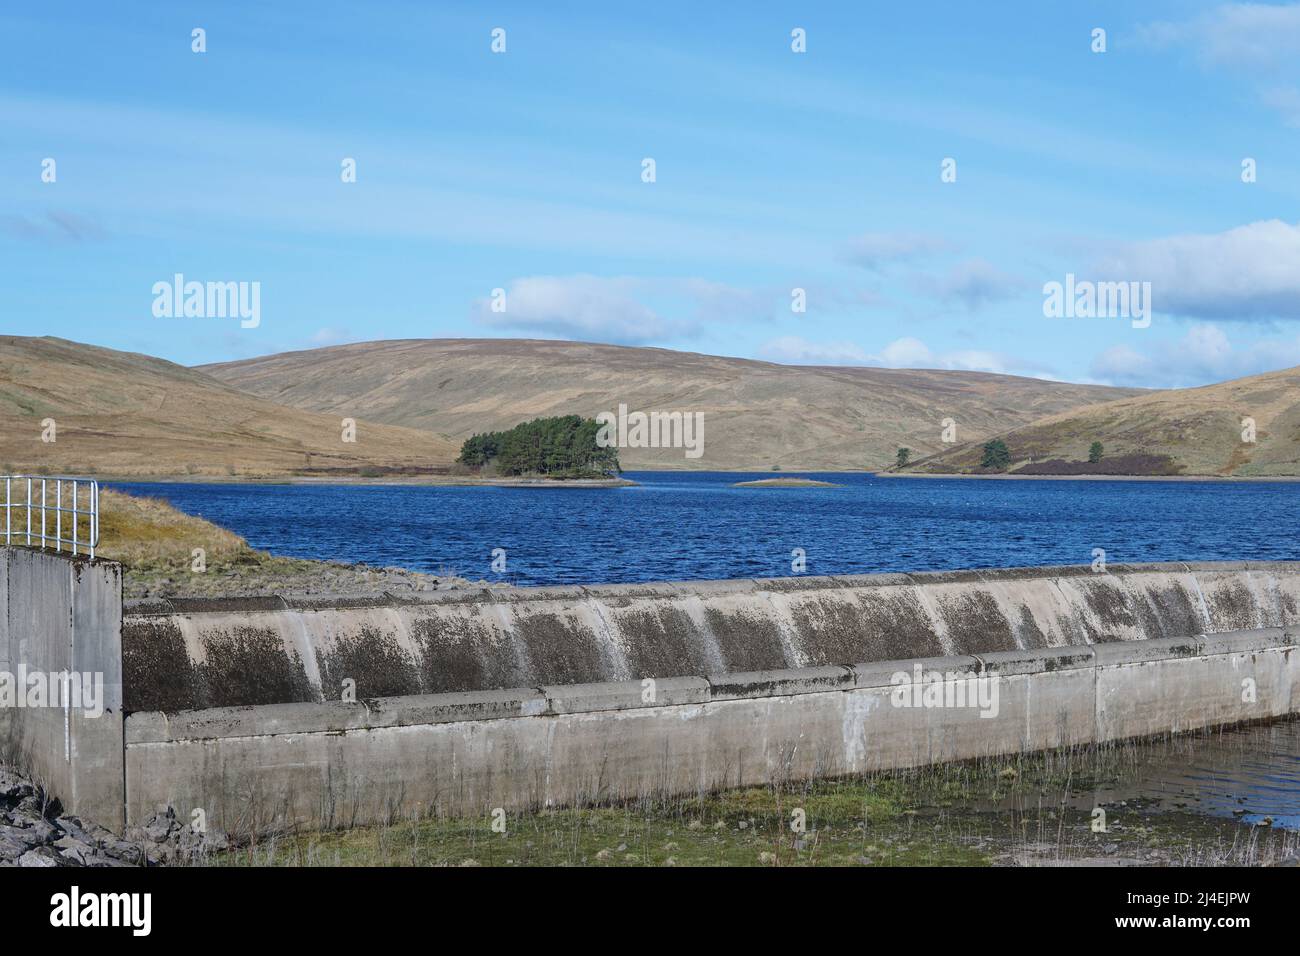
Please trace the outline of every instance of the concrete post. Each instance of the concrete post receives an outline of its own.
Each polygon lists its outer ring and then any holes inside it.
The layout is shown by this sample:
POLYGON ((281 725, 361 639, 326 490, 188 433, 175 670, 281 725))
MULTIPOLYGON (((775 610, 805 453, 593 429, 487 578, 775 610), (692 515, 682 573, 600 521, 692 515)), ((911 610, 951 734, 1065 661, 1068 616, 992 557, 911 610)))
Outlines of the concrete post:
POLYGON ((19 548, 0 548, 0 568, 4 573, 0 607, 4 612, 0 635, 0 670, 9 692, 0 699, 0 758, 29 774, 63 805, 64 810, 121 832, 125 825, 124 727, 122 705, 121 602, 122 589, 121 566, 113 562, 19 548), (80 680, 86 692, 69 701, 80 680), (38 696, 33 688, 43 682, 46 691, 38 696))

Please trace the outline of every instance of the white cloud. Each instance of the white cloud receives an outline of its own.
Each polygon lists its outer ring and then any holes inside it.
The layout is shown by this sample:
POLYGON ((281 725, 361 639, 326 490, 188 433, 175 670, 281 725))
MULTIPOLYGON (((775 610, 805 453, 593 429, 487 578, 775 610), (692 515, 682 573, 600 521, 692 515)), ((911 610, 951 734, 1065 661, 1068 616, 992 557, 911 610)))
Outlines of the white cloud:
POLYGON ((492 299, 479 299, 474 306, 480 320, 495 327, 569 338, 638 344, 693 331, 689 324, 664 318, 634 298, 639 280, 628 278, 606 278, 588 275, 524 277, 515 280, 505 289, 504 312, 492 312, 492 299))
POLYGON ((1300 55, 1300 4, 1227 3, 1189 20, 1180 22, 1156 22, 1139 28, 1139 37, 1156 47, 1189 46, 1203 62, 1213 65, 1258 69, 1286 65, 1300 55))
POLYGON ((642 344, 698 335, 706 324, 771 319, 777 291, 740 288, 700 278, 601 277, 583 274, 568 276, 535 276, 515 279, 505 287, 504 312, 493 312, 491 297, 477 299, 472 310, 479 322, 498 328, 523 331, 541 335, 629 344, 642 344))
POLYGON ((768 341, 758 349, 758 357, 771 361, 792 364, 875 366, 891 368, 924 368, 977 371, 1050 377, 1048 368, 1038 364, 1001 353, 983 350, 953 350, 936 353, 922 341, 913 337, 902 337, 887 344, 875 355, 853 343, 845 341, 815 343, 797 336, 785 336, 768 341))
POLYGON ((853 343, 845 341, 838 341, 826 343, 815 343, 798 336, 783 336, 768 341, 757 349, 758 357, 771 361, 792 364, 859 365, 877 365, 875 358, 853 343))
POLYGON ((1248 224, 1215 234, 1193 234, 1118 245, 1094 267, 1098 278, 1152 282, 1152 307, 1156 312, 1206 319, 1235 320, 1300 319, 1300 228, 1275 219, 1248 224))
POLYGON ((1117 346, 1100 353, 1092 363, 1091 375, 1098 380, 1118 385, 1152 387, 1185 387, 1233 379, 1300 364, 1300 337, 1289 339, 1262 339, 1242 348, 1234 348, 1225 332, 1213 323, 1198 323, 1177 341, 1159 343, 1144 353, 1127 346, 1117 346))

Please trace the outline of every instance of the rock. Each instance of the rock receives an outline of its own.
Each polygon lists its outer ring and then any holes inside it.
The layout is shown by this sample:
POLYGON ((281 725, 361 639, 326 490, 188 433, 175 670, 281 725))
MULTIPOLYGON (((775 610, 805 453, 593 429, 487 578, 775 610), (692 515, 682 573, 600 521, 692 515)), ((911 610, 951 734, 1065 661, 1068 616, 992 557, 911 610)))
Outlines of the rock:
POLYGON ((46 846, 40 846, 23 854, 17 861, 20 867, 54 867, 72 865, 60 856, 53 848, 46 846))
POLYGON ((173 808, 167 807, 165 811, 155 813, 144 825, 141 829, 145 837, 153 843, 160 844, 167 840, 174 830, 179 828, 173 808))
POLYGON ((23 845, 25 850, 49 842, 33 828, 24 828, 12 826, 0 826, 0 841, 10 841, 23 845))
POLYGON ((87 861, 95 855, 94 847, 74 837, 66 836, 55 841, 53 845, 60 850, 62 856, 84 866, 87 861))
POLYGON ((7 769, 0 768, 0 801, 11 802, 15 803, 34 794, 34 789, 31 784, 7 769))
POLYGON ((32 845, 0 834, 0 862, 10 862, 15 861, 24 853, 31 849, 32 845))
POLYGON ((24 818, 18 822, 23 828, 32 833, 36 840, 41 843, 51 843, 61 835, 60 830, 44 819, 39 817, 34 819, 30 818, 24 818))
POLYGON ((140 865, 144 859, 144 851, 142 847, 136 844, 114 838, 102 842, 102 848, 107 856, 122 860, 129 865, 140 865))

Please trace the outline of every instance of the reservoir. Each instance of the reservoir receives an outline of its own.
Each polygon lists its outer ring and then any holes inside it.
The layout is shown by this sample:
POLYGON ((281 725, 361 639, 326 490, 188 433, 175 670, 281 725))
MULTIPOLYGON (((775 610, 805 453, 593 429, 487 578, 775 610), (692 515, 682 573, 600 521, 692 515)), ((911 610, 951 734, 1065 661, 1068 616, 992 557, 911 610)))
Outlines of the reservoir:
POLYGON ((1100 548, 1106 562, 1292 560, 1300 558, 1300 546, 1292 531, 1300 525, 1300 484, 1281 482, 909 479, 881 478, 865 473, 798 473, 839 487, 737 488, 733 484, 771 475, 709 472, 633 472, 634 486, 614 488, 524 488, 397 485, 110 483, 132 494, 154 496, 234 531, 256 548, 288 556, 389 566, 523 585, 585 584, 1007 567, 1093 564, 1100 548), (505 549, 505 572, 493 570, 493 550, 505 549))

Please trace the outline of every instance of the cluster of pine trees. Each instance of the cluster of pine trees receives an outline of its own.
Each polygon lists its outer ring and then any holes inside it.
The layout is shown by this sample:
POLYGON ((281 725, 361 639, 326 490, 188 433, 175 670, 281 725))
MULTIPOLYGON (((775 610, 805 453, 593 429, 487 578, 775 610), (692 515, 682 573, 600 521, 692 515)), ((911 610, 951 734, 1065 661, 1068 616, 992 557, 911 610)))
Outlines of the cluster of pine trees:
POLYGON ((457 461, 467 466, 480 469, 492 464, 498 473, 507 476, 537 475, 562 478, 605 477, 621 473, 617 448, 599 446, 596 441, 600 426, 595 419, 585 419, 577 414, 559 417, 541 418, 521 424, 507 431, 476 434, 464 442, 457 461))

